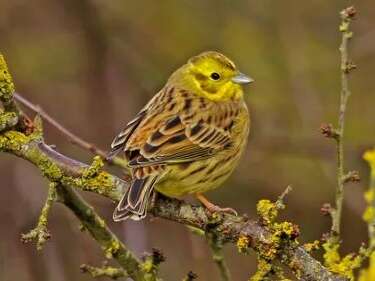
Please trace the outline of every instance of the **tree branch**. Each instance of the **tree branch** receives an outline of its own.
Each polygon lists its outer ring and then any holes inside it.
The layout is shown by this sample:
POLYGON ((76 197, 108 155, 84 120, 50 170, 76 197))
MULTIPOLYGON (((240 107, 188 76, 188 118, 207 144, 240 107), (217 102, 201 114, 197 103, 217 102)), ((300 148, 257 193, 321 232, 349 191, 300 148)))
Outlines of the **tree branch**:
POLYGON ((78 193, 68 186, 60 185, 57 188, 58 195, 62 201, 76 216, 80 221, 84 227, 98 243, 102 248, 107 259, 113 258, 120 264, 123 269, 125 269, 128 275, 135 280, 144 280, 144 273, 141 269, 141 263, 110 230, 103 219, 99 216, 89 204, 84 201, 78 193))
POLYGON ((29 133, 27 121, 13 100, 14 86, 3 57, 0 53, 0 101, 3 105, 5 111, 0 113, 0 120, 3 120, 5 115, 9 113, 14 113, 18 119, 17 127, 9 126, 0 136, 0 152, 8 152, 29 161, 39 168, 41 172, 51 183, 48 197, 36 228, 23 238, 28 239, 36 239, 39 247, 44 243, 47 237, 46 232, 47 215, 55 198, 55 191, 60 199, 72 211, 102 248, 107 258, 114 258, 132 279, 138 281, 148 280, 153 281, 159 280, 154 269, 150 270, 144 265, 149 265, 150 261, 140 262, 110 230, 103 219, 98 215, 90 205, 73 190, 71 186, 79 187, 83 190, 91 190, 115 200, 119 198, 126 183, 118 178, 114 178, 106 172, 101 171, 103 164, 99 156, 94 158, 93 164, 89 166, 60 154, 53 150, 43 142, 43 132, 41 120, 37 115, 29 133))
POLYGON ((104 266, 99 268, 84 264, 80 266, 80 268, 83 273, 87 273, 91 274, 91 276, 95 278, 102 277, 108 277, 115 280, 119 278, 126 277, 128 277, 128 274, 123 270, 122 269, 109 266, 104 266))
POLYGON ((50 233, 47 227, 48 220, 48 216, 53 204, 56 200, 56 183, 51 182, 49 186, 47 198, 45 204, 42 209, 38 222, 37 226, 26 234, 22 234, 21 239, 22 242, 26 243, 30 242, 34 240, 36 241, 37 249, 40 250, 44 247, 43 246, 48 239, 50 239, 50 233))
MULTIPOLYGON (((71 187, 96 193, 116 201, 120 198, 128 184, 119 178, 102 170, 103 164, 100 158, 96 157, 91 165, 87 165, 59 153, 44 143, 42 128, 39 120, 37 119, 30 134, 10 128, 0 135, 0 152, 5 152, 15 155, 28 161, 35 165, 48 180, 57 184, 57 193, 65 205, 70 208, 97 242, 101 245, 107 256, 115 258, 133 280, 157 280, 155 266, 147 260, 143 264, 123 245, 94 211, 71 187)), ((242 247, 251 247, 260 255, 266 257, 271 255, 292 270, 298 278, 305 280, 329 280, 342 281, 347 279, 331 273, 301 247, 295 239, 294 235, 287 222, 287 229, 280 228, 276 231, 261 222, 249 220, 245 217, 222 214, 211 216, 205 208, 191 205, 175 199, 165 198, 160 195, 150 213, 155 216, 198 228, 205 231, 209 229, 220 241, 236 243, 241 240, 249 242, 242 247)), ((7 89, 12 79, 5 78, 5 84, 0 84, 1 91, 0 100, 12 105, 12 89, 7 89)), ((0 82, 4 81, 0 75, 0 82)), ((5 65, 0 62, 0 67, 5 65)), ((7 107, 3 106, 8 113, 7 107)))
POLYGON ((335 209, 332 214, 332 222, 331 235, 335 242, 339 242, 342 210, 344 195, 345 174, 344 165, 344 138, 345 116, 348 99, 351 93, 349 89, 348 76, 351 71, 355 68, 355 65, 349 62, 348 53, 348 44, 353 35, 351 31, 349 30, 350 24, 356 13, 354 7, 350 7, 345 9, 340 13, 342 21, 340 26, 340 30, 342 33, 342 38, 341 45, 339 49, 341 54, 341 86, 340 101, 339 116, 336 141, 337 141, 337 181, 336 198, 335 200, 336 204, 335 209))
MULTIPOLYGON (((121 179, 104 171, 98 171, 89 177, 84 177, 90 166, 65 156, 55 151, 39 139, 32 136, 28 137, 19 132, 9 131, 0 136, 0 151, 8 152, 29 161, 38 167, 46 178, 52 181, 56 181, 66 188, 73 186, 82 190, 94 192, 114 200, 119 200, 128 183, 121 179)), ((245 218, 225 214, 221 218, 220 223, 215 222, 206 212, 205 208, 191 205, 178 200, 165 198, 160 196, 151 212, 155 216, 199 228, 203 230, 209 228, 217 234, 222 241, 236 243, 241 236, 247 236, 251 242, 250 246, 257 251, 272 247, 272 234, 266 228, 256 221, 249 221, 245 218)), ((292 243, 280 249, 279 257, 284 264, 288 266, 306 280, 347 280, 332 274, 317 261, 308 254, 303 248, 292 243)), ((75 214, 84 216, 85 212, 78 212, 80 204, 76 206, 67 206, 74 209, 75 214)), ((68 202, 75 202, 77 197, 66 191, 64 196, 70 195, 68 202)), ((91 218, 91 223, 96 221, 91 218)))
MULTIPOLYGON (((104 159, 106 159, 107 153, 94 145, 94 144, 88 142, 79 137, 66 128, 47 113, 39 106, 32 103, 18 93, 14 92, 14 99, 24 106, 41 116, 41 118, 47 122, 60 132, 64 136, 73 144, 78 146, 88 151, 89 151, 95 155, 99 155, 104 159)), ((114 157, 113 159, 107 161, 111 164, 113 164, 120 167, 120 168, 127 169, 126 164, 124 160, 118 157, 114 157)), ((0 132, 1 130, 1 121, 0 123, 0 132)))
POLYGON ((220 241, 215 233, 208 231, 206 233, 206 237, 208 241, 208 243, 211 249, 213 259, 217 266, 219 270, 221 280, 224 281, 231 281, 230 272, 227 265, 225 261, 223 250, 223 245, 222 241, 220 241))
POLYGON ((325 137, 334 139, 336 141, 337 163, 337 185, 335 195, 335 208, 327 204, 322 208, 332 217, 332 222, 329 241, 332 247, 339 243, 340 239, 340 229, 343 205, 344 197, 344 185, 349 182, 354 182, 359 181, 359 176, 357 171, 350 171, 346 172, 344 166, 344 140, 345 118, 348 100, 351 93, 349 89, 349 84, 348 77, 352 70, 356 69, 356 65, 349 60, 348 49, 349 40, 353 37, 353 33, 350 29, 350 25, 356 14, 356 9, 352 6, 342 10, 340 14, 341 18, 340 31, 342 35, 341 44, 339 48, 341 56, 340 66, 341 76, 341 83, 340 100, 338 122, 337 128, 335 128, 330 124, 322 124, 321 128, 321 132, 325 137))

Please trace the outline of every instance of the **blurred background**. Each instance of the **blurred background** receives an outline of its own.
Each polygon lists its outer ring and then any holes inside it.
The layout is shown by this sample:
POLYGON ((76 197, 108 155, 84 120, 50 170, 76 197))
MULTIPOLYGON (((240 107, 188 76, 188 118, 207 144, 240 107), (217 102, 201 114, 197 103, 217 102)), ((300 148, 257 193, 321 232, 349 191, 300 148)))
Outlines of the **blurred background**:
MULTIPOLYGON (((302 242, 318 239, 329 230, 330 221, 318 212, 323 203, 333 201, 336 184, 336 163, 334 142, 319 135, 319 127, 322 122, 336 123, 340 88, 339 51, 339 11, 349 5, 349 1, 330 0, 302 1, 228 1, 168 0, 162 1, 14 0, 1 2, 0 17, 0 49, 5 56, 19 92, 30 100, 38 104, 69 129, 103 149, 108 149, 113 137, 163 85, 170 74, 190 57, 204 50, 217 50, 232 58, 243 72, 255 78, 256 82, 246 89, 248 102, 252 115, 252 128, 247 151, 240 166, 224 187, 207 195, 211 200, 223 206, 230 206, 255 218, 255 203, 262 198, 274 199, 290 184, 294 189, 287 199, 287 208, 281 217, 300 225, 302 242)), ((0 281, 93 280, 90 276, 81 274, 78 267, 83 263, 100 264, 104 258, 100 249, 87 233, 80 233, 78 222, 68 209, 56 203, 51 213, 49 227, 53 237, 39 253, 33 245, 21 245, 20 233, 29 231, 37 221, 40 210, 46 196, 47 184, 35 167, 12 156, 0 154, 0 281)), ((365 206, 363 192, 367 185, 368 171, 361 157, 364 150, 375 145, 375 85, 373 81, 375 58, 375 5, 369 0, 356 2, 359 15, 353 26, 355 36, 350 46, 350 54, 359 67, 350 78, 351 95, 347 116, 345 142, 346 168, 360 171, 363 182, 347 186, 343 223, 343 252, 355 251, 366 238, 366 227, 361 218, 365 206)), ((120 238, 139 255, 153 247, 162 249, 168 260, 162 267, 162 276, 169 280, 179 280, 191 269, 203 280, 218 280, 218 274, 204 240, 192 234, 183 226, 158 219, 113 224, 111 217, 114 206, 110 201, 92 194, 84 194, 120 238)), ((255 255, 241 256, 233 245, 226 245, 225 252, 234 280, 247 280, 256 268, 255 255)), ((46 142, 57 145, 59 151, 86 162, 91 161, 92 155, 72 145, 54 129, 46 125, 46 142)))

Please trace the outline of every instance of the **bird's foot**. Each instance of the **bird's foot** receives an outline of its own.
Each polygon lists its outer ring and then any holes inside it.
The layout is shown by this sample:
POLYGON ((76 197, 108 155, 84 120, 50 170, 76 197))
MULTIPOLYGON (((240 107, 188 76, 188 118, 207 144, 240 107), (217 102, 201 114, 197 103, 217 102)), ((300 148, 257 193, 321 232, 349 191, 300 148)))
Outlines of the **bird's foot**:
POLYGON ((225 207, 223 208, 219 206, 212 204, 212 206, 208 207, 206 205, 206 207, 210 213, 216 213, 214 212, 221 213, 226 213, 234 215, 234 216, 238 216, 238 215, 237 211, 232 208, 228 207, 225 207))
POLYGON ((196 198, 204 205, 211 214, 214 213, 228 213, 233 215, 236 216, 238 215, 237 211, 232 208, 227 207, 223 208, 212 203, 205 197, 201 194, 196 194, 196 198))

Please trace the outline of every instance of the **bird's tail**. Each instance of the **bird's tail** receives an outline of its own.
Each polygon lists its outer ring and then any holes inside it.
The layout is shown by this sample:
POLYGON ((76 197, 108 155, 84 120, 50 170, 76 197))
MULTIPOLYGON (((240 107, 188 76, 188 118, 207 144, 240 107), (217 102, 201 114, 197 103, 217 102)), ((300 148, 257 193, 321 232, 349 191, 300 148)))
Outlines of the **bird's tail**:
POLYGON ((140 220, 146 217, 148 204, 155 184, 160 176, 157 175, 151 175, 141 179, 133 179, 130 187, 124 194, 113 214, 113 218, 116 222, 130 218, 134 220, 140 220))

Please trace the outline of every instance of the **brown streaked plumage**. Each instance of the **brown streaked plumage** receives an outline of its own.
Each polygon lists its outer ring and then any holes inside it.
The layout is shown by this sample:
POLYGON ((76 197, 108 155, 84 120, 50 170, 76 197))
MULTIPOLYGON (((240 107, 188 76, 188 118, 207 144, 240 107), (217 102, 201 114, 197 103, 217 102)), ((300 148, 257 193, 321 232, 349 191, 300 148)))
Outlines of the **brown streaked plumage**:
POLYGON ((198 199, 208 207, 215 207, 200 194, 217 187, 227 179, 234 169, 245 147, 249 128, 249 117, 247 108, 243 98, 242 83, 248 83, 253 81, 239 72, 231 61, 223 55, 216 52, 207 52, 193 58, 173 74, 163 89, 159 91, 113 141, 110 157, 123 150, 133 177, 131 186, 120 202, 114 213, 114 220, 118 221, 130 217, 137 220, 146 216, 148 202, 154 188, 162 194, 171 197, 179 197, 186 194, 195 193, 198 199))

